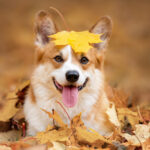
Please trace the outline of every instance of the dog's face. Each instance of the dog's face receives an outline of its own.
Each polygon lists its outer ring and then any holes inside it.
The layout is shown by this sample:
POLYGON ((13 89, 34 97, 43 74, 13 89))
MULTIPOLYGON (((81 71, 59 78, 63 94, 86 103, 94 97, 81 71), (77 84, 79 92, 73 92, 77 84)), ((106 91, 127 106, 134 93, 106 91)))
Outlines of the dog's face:
POLYGON ((48 36, 57 33, 56 28, 52 20, 46 12, 42 11, 38 15, 36 21, 36 32, 37 36, 36 41, 36 45, 38 46, 37 51, 37 65, 35 73, 40 83, 42 83, 45 87, 49 88, 50 92, 54 93, 61 96, 63 104, 67 107, 74 107, 78 101, 78 96, 81 96, 83 92, 88 92, 88 90, 92 88, 90 87, 100 89, 97 86, 97 82, 101 81, 101 86, 103 86, 103 57, 106 46, 111 34, 112 27, 112 23, 109 17, 104 17, 100 19, 100 21, 89 31, 91 32, 101 34, 99 33, 103 33, 101 38, 104 42, 93 45, 93 48, 86 53, 75 53, 72 49, 70 45, 64 46, 56 46, 54 43, 48 36))

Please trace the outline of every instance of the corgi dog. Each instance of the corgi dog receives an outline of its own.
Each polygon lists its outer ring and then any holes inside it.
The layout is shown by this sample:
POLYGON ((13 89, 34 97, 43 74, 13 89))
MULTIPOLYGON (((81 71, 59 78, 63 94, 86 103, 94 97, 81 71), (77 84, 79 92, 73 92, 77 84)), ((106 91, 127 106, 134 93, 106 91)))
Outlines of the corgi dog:
POLYGON ((64 110, 66 110, 71 119, 75 116, 81 112, 82 114, 82 120, 86 126, 95 130, 102 135, 109 135, 112 131, 112 127, 107 116, 106 111, 110 104, 105 91, 105 79, 103 66, 104 62, 104 58, 107 45, 111 35, 112 29, 112 22, 110 17, 106 16, 101 18, 89 31, 95 34, 99 34, 103 33, 101 37, 102 43, 93 44, 93 47, 86 53, 75 53, 72 49, 70 45, 68 45, 61 47, 56 46, 52 39, 47 36, 58 33, 56 26, 50 16, 46 11, 40 11, 37 15, 35 22, 36 41, 35 43, 37 47, 36 52, 36 64, 31 77, 31 82, 29 90, 25 100, 24 109, 25 118, 28 124, 27 135, 35 136, 37 132, 44 131, 49 124, 53 125, 53 121, 42 109, 51 112, 55 110, 66 124, 69 124, 70 122, 64 110), (57 103, 59 102, 64 108, 64 109, 57 103))

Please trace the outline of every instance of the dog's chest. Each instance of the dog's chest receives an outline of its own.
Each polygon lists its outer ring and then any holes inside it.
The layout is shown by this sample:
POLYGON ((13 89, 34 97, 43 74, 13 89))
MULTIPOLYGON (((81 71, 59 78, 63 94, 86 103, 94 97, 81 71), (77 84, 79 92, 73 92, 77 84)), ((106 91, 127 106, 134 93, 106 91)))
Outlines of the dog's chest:
MULTIPOLYGON (((82 117, 83 119, 87 117, 87 115, 91 110, 96 101, 95 96, 96 95, 92 95, 88 93, 83 93, 85 94, 80 95, 78 102, 75 107, 71 108, 68 108, 63 105, 61 99, 55 98, 49 99, 51 100, 46 101, 41 104, 37 104, 41 107, 46 110, 50 112, 52 112, 52 110, 55 110, 60 116, 65 123, 69 124, 70 122, 69 117, 68 119, 68 115, 72 120, 72 118, 80 113, 82 113, 82 117)), ((47 114, 43 115, 46 117, 47 114)))

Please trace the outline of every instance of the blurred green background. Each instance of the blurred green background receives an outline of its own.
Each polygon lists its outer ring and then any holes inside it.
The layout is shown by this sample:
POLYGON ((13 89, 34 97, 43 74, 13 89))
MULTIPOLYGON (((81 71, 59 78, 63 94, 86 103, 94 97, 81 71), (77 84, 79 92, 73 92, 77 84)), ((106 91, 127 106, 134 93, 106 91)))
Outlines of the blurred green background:
MULTIPOLYGON (((107 53, 105 65, 106 75, 106 81, 113 86, 121 88, 131 95, 143 101, 150 101, 150 0, 77 0, 8 0, 0 0, 0 94, 2 95, 13 89, 25 79, 29 79, 33 67, 34 49, 35 49, 34 42, 35 35, 34 34, 34 21, 35 15, 40 9, 49 10, 50 5, 51 6, 55 7, 61 11, 66 19, 66 21, 71 29, 79 31, 82 30, 87 30, 102 16, 107 15, 111 16, 114 24, 112 37, 110 41, 107 53)), ((52 11, 50 11, 57 25, 64 30, 62 21, 56 13, 52 11)))

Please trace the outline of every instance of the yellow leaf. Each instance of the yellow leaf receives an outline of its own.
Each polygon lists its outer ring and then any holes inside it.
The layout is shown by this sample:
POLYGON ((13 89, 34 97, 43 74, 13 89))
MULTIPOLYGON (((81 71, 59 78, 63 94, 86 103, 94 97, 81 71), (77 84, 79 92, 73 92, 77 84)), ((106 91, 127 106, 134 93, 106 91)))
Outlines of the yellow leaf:
POLYGON ((88 52, 89 49, 93 47, 89 44, 104 42, 101 40, 100 41, 100 36, 103 34, 97 34, 91 33, 88 31, 77 32, 73 31, 68 32, 66 31, 62 31, 60 32, 59 32, 53 35, 50 35, 49 37, 54 39, 54 41, 55 45, 59 45, 58 46, 62 45, 66 46, 64 45, 70 45, 74 51, 74 52, 79 53, 84 53, 88 52))
POLYGON ((51 113, 43 109, 40 109, 43 111, 48 114, 50 118, 52 118, 58 123, 60 127, 65 127, 66 125, 62 120, 61 118, 55 110, 53 115, 52 113, 51 113))
MULTIPOLYGON (((20 92, 27 89, 28 88, 30 84, 30 80, 28 80, 24 82, 15 89, 15 91, 11 92, 8 94, 6 99, 15 99, 16 98, 17 99, 19 95, 17 94, 20 92)), ((25 95, 25 94, 24 93, 24 95, 25 95)))
POLYGON ((37 139, 40 143, 40 144, 44 144, 54 142, 64 142, 68 141, 68 139, 71 133, 71 129, 67 128, 61 128, 57 130, 55 129, 52 130, 47 132, 41 132, 37 133, 36 137, 37 139))
POLYGON ((109 144, 111 147, 112 145, 110 141, 106 139, 98 133, 97 132, 93 130, 89 131, 86 129, 81 127, 77 127, 76 130, 76 140, 78 140, 78 143, 86 144, 100 147, 105 143, 109 144))
POLYGON ((121 126, 124 126, 126 120, 124 119, 126 118, 132 126, 134 129, 135 124, 138 124, 139 120, 138 113, 137 112, 133 112, 133 111, 127 108, 117 108, 117 112, 119 121, 121 122, 121 126))
POLYGON ((3 122, 7 121, 15 115, 19 110, 19 109, 15 107, 16 103, 18 100, 16 99, 14 100, 8 100, 4 105, 0 111, 0 121, 5 121, 3 122))
POLYGON ((84 124, 81 119, 81 113, 80 113, 74 117, 71 121, 71 126, 72 128, 81 127, 85 128, 84 124))

